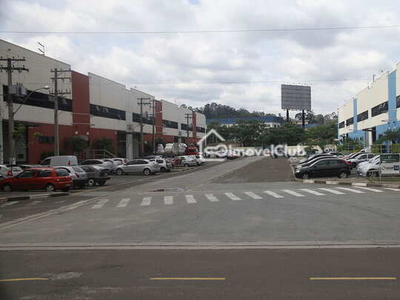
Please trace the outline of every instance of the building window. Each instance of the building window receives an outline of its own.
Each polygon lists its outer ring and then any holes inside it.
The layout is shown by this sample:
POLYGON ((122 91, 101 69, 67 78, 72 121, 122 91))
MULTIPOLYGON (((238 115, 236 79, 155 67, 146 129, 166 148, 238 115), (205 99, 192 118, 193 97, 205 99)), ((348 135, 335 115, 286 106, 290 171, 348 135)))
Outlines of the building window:
MULTIPOLYGON (((151 117, 147 117, 143 116, 142 119, 143 123, 146 124, 153 125, 153 118, 151 117)), ((140 117, 140 113, 132 113, 132 121, 134 122, 138 122, 139 124, 141 119, 140 117)))
POLYGON ((101 117, 114 119, 121 120, 126 120, 126 112, 123 110, 116 109, 102 106, 98 105, 90 104, 90 113, 91 115, 101 117))
POLYGON ((354 124, 354 117, 347 119, 346 122, 346 126, 348 126, 354 124))
MULTIPOLYGON (((39 92, 33 92, 29 98, 24 102, 24 97, 13 97, 13 102, 17 104, 21 104, 31 106, 52 109, 54 109, 54 102, 50 98, 48 94, 44 94, 39 92)), ((58 110, 72 112, 72 100, 64 98, 58 97, 58 110)), ((3 84, 3 93, 5 96, 8 92, 8 87, 3 84)), ((4 101, 8 101, 6 97, 3 97, 4 101)), ((32 91, 28 90, 27 92, 28 94, 32 91)))
POLYGON ((400 95, 396 97, 396 108, 400 108, 400 95))
POLYGON ((365 111, 362 113, 358 114, 357 119, 358 122, 364 121, 364 120, 368 119, 368 111, 369 110, 365 111))
POLYGON ((178 122, 171 121, 167 120, 164 120, 162 121, 164 126, 168 128, 178 129, 178 122))
POLYGON ((206 129, 202 127, 196 127, 196 131, 201 133, 205 133, 206 129))
POLYGON ((54 144, 54 136, 39 136, 38 139, 39 143, 54 144))
POLYGON ((373 117, 387 112, 388 110, 388 101, 386 101, 376 106, 371 109, 371 116, 373 117))
POLYGON ((339 129, 346 127, 345 126, 345 122, 343 121, 339 123, 339 129))

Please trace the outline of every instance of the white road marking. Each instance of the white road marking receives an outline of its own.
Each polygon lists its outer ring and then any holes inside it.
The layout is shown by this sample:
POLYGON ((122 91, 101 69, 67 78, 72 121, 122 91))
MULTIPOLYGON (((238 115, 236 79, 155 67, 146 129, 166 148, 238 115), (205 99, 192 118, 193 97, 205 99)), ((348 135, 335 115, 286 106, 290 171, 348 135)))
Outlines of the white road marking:
POLYGON ((197 200, 195 200, 193 195, 185 195, 185 196, 187 203, 192 204, 198 203, 195 201, 197 200))
POLYGON ((105 204, 107 201, 108 203, 108 199, 102 199, 98 201, 97 204, 93 205, 92 208, 93 209, 98 209, 102 208, 105 204))
POLYGON ((282 191, 294 196, 299 197, 304 197, 304 195, 291 190, 285 189, 283 190, 282 191))
POLYGON ((13 205, 18 203, 20 201, 9 201, 1 205, 0 206, 1 207, 5 207, 13 205))
POLYGON ((224 193, 227 197, 234 201, 237 201, 242 199, 238 197, 232 193, 224 193))
POLYGON ((172 205, 173 203, 173 196, 164 196, 164 204, 167 205, 172 205))
POLYGON ((254 199, 260 200, 258 199, 263 199, 263 198, 256 194, 252 192, 244 192, 244 193, 254 199))
POLYGON ((384 189, 398 192, 400 191, 400 189, 392 188, 386 188, 384 189))
POLYGON ((356 187, 358 188, 374 192, 378 192, 379 193, 384 191, 380 190, 379 190, 371 188, 359 186, 356 187))
POLYGON ((321 190, 332 193, 332 194, 341 195, 346 194, 344 193, 333 189, 323 188, 318 188, 321 190))
POLYGON ((362 191, 350 188, 342 187, 337 187, 337 189, 339 189, 355 193, 360 193, 358 194, 363 193, 365 192, 362 191))
POLYGON ((152 197, 144 197, 140 205, 143 206, 149 206, 151 203, 152 197))
POLYGON ((325 194, 309 189, 299 189, 302 191, 307 192, 311 194, 313 194, 319 196, 325 195, 325 194))
POLYGON ((117 207, 120 208, 122 208, 127 206, 130 200, 130 198, 124 198, 118 203, 117 207))
POLYGON ((212 194, 205 194, 205 196, 209 201, 213 202, 217 202, 219 201, 218 198, 217 198, 212 194))
POLYGON ((268 191, 265 191, 263 192, 275 198, 283 198, 285 197, 281 195, 271 191, 266 190, 268 191))

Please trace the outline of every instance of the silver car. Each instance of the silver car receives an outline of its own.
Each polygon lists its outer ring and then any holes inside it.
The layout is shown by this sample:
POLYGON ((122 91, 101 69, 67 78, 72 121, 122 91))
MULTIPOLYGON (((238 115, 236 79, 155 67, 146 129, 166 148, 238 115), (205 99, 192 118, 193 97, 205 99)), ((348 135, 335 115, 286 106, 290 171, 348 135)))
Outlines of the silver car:
POLYGON ((80 165, 95 165, 103 167, 109 169, 112 173, 113 169, 113 165, 114 166, 112 161, 106 161, 102 159, 88 159, 81 162, 80 165))
POLYGON ((150 175, 154 174, 160 171, 160 167, 155 161, 151 161, 146 159, 134 159, 123 165, 119 165, 116 169, 115 174, 120 175, 132 173, 141 173, 147 176, 150 175))
POLYGON ((71 177, 73 181, 73 188, 84 188, 87 182, 87 175, 86 173, 81 167, 77 166, 56 166, 55 169, 63 169, 67 171, 71 177))

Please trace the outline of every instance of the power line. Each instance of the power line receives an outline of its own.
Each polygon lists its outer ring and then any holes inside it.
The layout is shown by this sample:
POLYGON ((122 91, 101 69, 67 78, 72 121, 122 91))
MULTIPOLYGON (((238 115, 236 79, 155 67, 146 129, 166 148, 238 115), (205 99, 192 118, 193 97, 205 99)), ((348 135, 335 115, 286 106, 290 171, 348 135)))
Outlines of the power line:
POLYGON ((309 31, 325 31, 348 30, 371 29, 387 29, 400 28, 400 25, 377 25, 375 26, 353 26, 331 27, 320 27, 298 28, 276 28, 254 29, 236 29, 214 30, 181 30, 173 31, 175 30, 167 31, 101 31, 103 30, 95 31, 35 31, 13 30, 1 30, 0 33, 3 34, 63 34, 86 35, 97 35, 132 34, 194 34, 201 33, 199 34, 216 33, 246 33, 269 32, 286 32, 309 31))

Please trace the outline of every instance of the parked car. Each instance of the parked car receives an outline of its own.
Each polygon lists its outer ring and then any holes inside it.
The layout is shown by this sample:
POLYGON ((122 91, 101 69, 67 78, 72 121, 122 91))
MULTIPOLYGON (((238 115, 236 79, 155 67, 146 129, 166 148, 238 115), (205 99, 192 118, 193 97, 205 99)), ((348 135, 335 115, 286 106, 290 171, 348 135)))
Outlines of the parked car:
POLYGON ((362 162, 357 165, 357 175, 367 177, 374 177, 378 175, 379 175, 380 159, 380 155, 376 155, 368 161, 362 162))
POLYGON ((201 154, 195 156, 197 161, 198 165, 201 165, 205 163, 206 161, 203 155, 201 154))
POLYGON ((146 159, 135 159, 130 161, 126 164, 118 166, 116 170, 116 174, 119 175, 127 174, 132 173, 142 173, 147 176, 150 175, 154 174, 160 171, 160 167, 155 161, 151 161, 146 159))
POLYGON ((344 156, 341 152, 329 152, 327 153, 336 157, 341 158, 344 156))
POLYGON ((158 164, 160 168, 160 172, 170 172, 172 168, 172 164, 171 161, 160 157, 156 157, 148 160, 153 161, 157 163, 158 164))
POLYGON ((5 165, 0 165, 0 174, 4 177, 10 177, 14 176, 12 170, 8 167, 5 165))
POLYGON ((334 156, 328 153, 321 153, 319 154, 313 154, 309 156, 308 157, 301 160, 300 159, 300 163, 305 163, 309 162, 314 159, 320 157, 329 157, 327 158, 334 156))
POLYGON ((64 155, 66 156, 54 156, 48 157, 41 162, 40 165, 43 166, 74 166, 78 165, 78 161, 76 156, 68 156, 64 155))
POLYGON ((86 172, 80 167, 78 166, 61 166, 57 167, 54 168, 58 169, 63 169, 67 171, 71 177, 73 181, 73 188, 84 188, 87 182, 87 176, 86 172))
POLYGON ((357 155, 352 158, 346 159, 347 162, 351 163, 351 165, 354 169, 360 162, 363 162, 367 161, 375 156, 376 156, 376 154, 368 153, 362 153, 358 155, 357 155))
POLYGON ((24 171, 23 167, 22 169, 20 165, 6 165, 11 171, 12 172, 12 176, 15 176, 24 171))
POLYGON ((176 166, 183 166, 187 167, 192 166, 196 166, 198 165, 196 160, 193 157, 189 156, 178 156, 173 159, 175 167, 176 166))
POLYGON ((87 185, 91 187, 96 185, 97 184, 101 186, 105 184, 110 179, 109 175, 110 171, 110 169, 95 165, 91 166, 87 165, 81 166, 81 168, 86 172, 87 178, 87 185))
POLYGON ((101 159, 88 159, 83 161, 79 164, 82 166, 85 165, 92 165, 100 166, 106 168, 110 170, 110 172, 113 172, 114 166, 112 161, 105 161, 101 159))
POLYGON ((68 191, 71 187, 73 182, 71 177, 67 171, 63 169, 45 168, 31 168, 33 169, 28 169, 17 175, 17 176, 5 178, 0 182, 0 187, 3 191, 8 192, 14 190, 39 190, 43 189, 47 192, 53 192, 57 190, 68 191))
POLYGON ((331 155, 316 155, 318 156, 313 156, 313 157, 308 159, 304 161, 302 161, 298 164, 295 166, 298 167, 313 164, 315 162, 319 160, 329 158, 333 158, 333 156, 331 155))
POLYGON ((333 158, 328 158, 324 159, 318 160, 313 163, 309 165, 305 165, 295 170, 295 177, 300 178, 307 179, 311 177, 330 177, 337 176, 341 178, 346 178, 350 175, 351 171, 350 172, 350 167, 343 159, 333 158))

